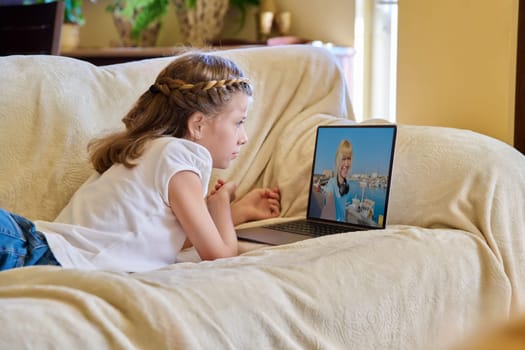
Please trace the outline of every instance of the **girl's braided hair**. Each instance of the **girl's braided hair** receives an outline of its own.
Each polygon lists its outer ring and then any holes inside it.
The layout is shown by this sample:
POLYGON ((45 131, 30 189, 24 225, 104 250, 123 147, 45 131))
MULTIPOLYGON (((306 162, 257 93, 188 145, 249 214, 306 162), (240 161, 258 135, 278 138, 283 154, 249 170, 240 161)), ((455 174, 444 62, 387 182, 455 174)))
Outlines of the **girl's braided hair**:
POLYGON ((155 82, 146 92, 142 94, 134 106, 122 120, 126 128, 122 131, 91 141, 89 147, 91 161, 96 171, 102 173, 116 163, 120 163, 128 167, 133 167, 137 158, 141 156, 148 141, 162 136, 184 137, 187 133, 188 119, 194 112, 200 112, 209 117, 213 117, 222 111, 231 99, 233 94, 241 92, 252 97, 252 88, 249 82, 240 69, 233 61, 217 55, 194 52, 190 52, 180 56, 159 73, 155 82))

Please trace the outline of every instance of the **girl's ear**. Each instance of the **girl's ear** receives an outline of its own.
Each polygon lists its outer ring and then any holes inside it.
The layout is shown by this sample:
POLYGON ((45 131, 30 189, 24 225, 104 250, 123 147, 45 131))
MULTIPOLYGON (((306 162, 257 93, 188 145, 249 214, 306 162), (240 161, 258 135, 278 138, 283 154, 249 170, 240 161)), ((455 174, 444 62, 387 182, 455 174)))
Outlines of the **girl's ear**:
POLYGON ((198 140, 200 139, 202 135, 202 131, 205 120, 205 116, 200 112, 195 112, 189 117, 188 122, 188 131, 189 135, 192 140, 198 140))

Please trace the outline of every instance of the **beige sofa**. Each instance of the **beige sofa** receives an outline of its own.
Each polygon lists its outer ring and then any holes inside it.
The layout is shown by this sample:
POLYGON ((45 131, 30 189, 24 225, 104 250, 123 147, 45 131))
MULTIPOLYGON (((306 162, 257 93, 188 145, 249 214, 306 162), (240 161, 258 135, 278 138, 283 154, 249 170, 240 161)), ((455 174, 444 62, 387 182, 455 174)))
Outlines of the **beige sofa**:
MULTIPOLYGON (((399 125, 387 230, 340 234, 273 248, 241 242, 242 256, 201 263, 190 250, 181 255, 184 260, 157 271, 133 274, 68 270, 57 267, 32 267, 0 272, 0 344, 11 348, 130 349, 424 349, 452 347, 485 322, 499 322, 523 311, 525 302, 525 157, 505 143, 470 131, 446 128, 399 125)), ((86 159, 86 142, 102 132, 122 127, 120 119, 171 58, 162 58, 102 67, 64 57, 38 56, 0 57, 0 206, 33 219, 53 219, 77 188, 92 171, 86 159)), ((340 68, 329 52, 309 45, 221 51, 216 53, 236 60, 255 84, 255 96, 247 125, 250 140, 240 157, 228 171, 215 172, 212 181, 218 176, 238 182, 239 196, 256 186, 281 186, 282 192, 282 220, 305 215, 310 167, 316 125, 355 123, 340 68)))

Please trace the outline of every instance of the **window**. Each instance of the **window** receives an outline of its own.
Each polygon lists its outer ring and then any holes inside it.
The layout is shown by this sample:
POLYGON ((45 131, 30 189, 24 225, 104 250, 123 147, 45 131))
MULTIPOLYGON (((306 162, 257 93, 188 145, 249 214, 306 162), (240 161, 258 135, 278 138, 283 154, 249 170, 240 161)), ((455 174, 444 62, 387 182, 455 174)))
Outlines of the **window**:
POLYGON ((397 55, 397 19, 398 7, 397 0, 356 0, 355 37, 355 47, 356 51, 354 67, 354 98, 353 105, 355 114, 358 121, 374 118, 380 118, 395 122, 396 116, 396 77, 397 55))

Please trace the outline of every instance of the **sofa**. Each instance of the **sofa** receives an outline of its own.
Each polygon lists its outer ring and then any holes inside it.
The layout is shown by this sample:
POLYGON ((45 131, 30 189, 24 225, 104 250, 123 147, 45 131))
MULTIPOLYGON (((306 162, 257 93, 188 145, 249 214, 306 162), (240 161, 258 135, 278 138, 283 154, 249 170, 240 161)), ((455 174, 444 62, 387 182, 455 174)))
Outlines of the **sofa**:
MULTIPOLYGON (((203 262, 192 249, 185 250, 172 265, 153 271, 138 273, 75 270, 52 266, 36 266, 0 272, 0 348, 23 349, 449 349, 488 324, 497 324, 522 313, 525 307, 525 157, 514 148, 496 139, 463 129, 398 124, 386 229, 329 235, 277 247, 240 241, 240 256, 203 262)), ((33 219, 52 220, 83 181, 94 171, 87 160, 86 144, 92 137, 123 127, 121 118, 173 56, 99 67, 67 56, 1 56, 0 65, 0 207, 33 219)), ((220 177, 237 182, 239 197, 256 187, 280 186, 282 197, 281 217, 244 226, 305 217, 316 126, 322 125, 356 124, 343 74, 335 57, 326 49, 305 45, 275 47, 260 47, 214 51, 237 62, 254 84, 254 98, 246 125, 249 138, 239 157, 228 170, 214 170, 210 184, 220 177)), ((379 119, 362 123, 388 123, 379 119)))

